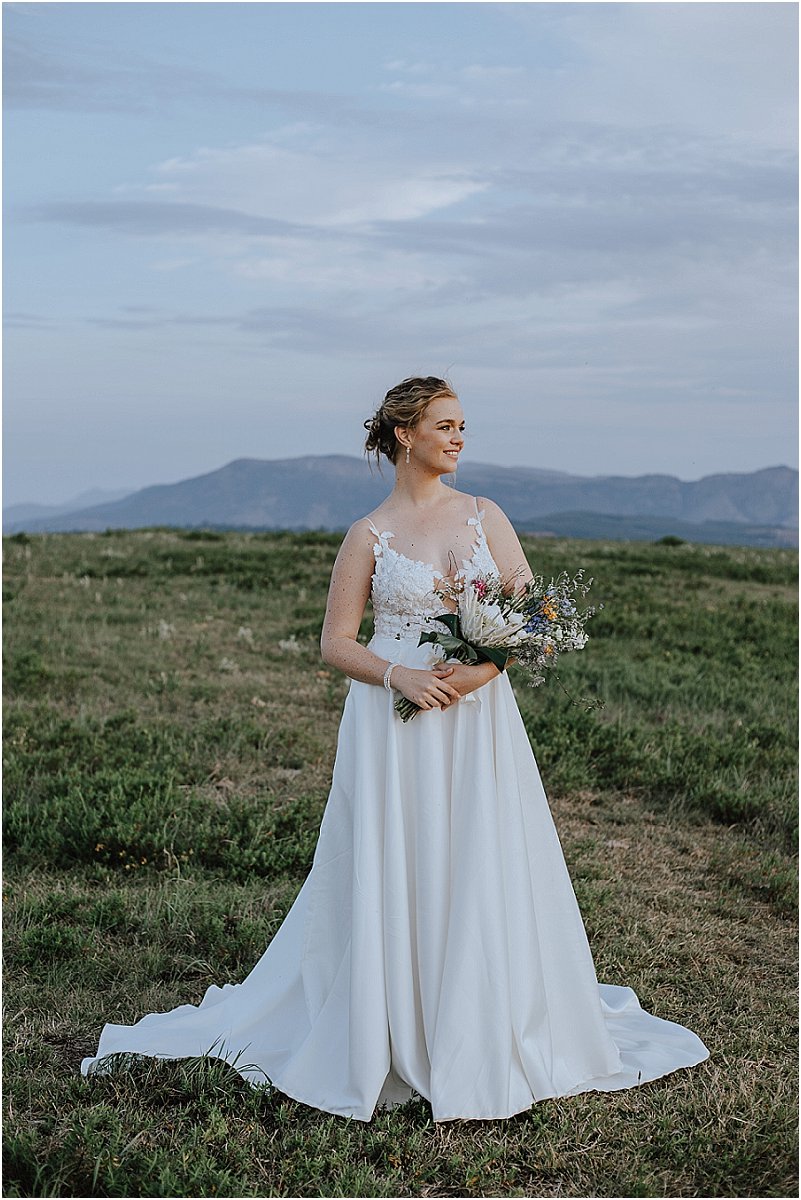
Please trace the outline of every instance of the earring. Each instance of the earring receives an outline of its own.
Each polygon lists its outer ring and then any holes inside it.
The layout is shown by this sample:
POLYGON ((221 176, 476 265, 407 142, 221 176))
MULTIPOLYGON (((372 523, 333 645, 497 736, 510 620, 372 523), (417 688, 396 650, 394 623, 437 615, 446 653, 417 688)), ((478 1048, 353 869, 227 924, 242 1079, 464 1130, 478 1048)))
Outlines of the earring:
POLYGON ((408 464, 410 460, 410 449, 407 445, 406 450, 405 462, 408 464))

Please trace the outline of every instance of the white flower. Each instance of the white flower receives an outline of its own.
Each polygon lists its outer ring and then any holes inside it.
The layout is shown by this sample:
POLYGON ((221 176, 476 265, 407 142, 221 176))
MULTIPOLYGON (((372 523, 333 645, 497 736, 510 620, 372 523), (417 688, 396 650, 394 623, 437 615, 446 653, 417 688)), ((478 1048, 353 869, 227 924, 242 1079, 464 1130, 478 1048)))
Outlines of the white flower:
POLYGON ((511 613, 505 618, 500 605, 483 603, 472 589, 466 589, 459 601, 460 623, 464 638, 472 644, 486 647, 510 645, 517 641, 520 628, 519 613, 511 613))

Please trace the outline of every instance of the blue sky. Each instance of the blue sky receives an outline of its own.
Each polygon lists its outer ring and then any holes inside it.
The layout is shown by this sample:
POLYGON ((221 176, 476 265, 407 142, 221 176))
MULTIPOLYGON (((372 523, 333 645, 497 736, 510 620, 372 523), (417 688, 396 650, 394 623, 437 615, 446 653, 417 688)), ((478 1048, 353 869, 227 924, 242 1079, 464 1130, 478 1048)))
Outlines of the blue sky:
POLYGON ((797 462, 797 6, 793 3, 156 3, 4 3, 4 502, 58 502, 88 487, 138 487, 206 472, 240 457, 362 452, 363 424, 389 388, 409 374, 447 374, 460 394, 468 428, 466 453, 475 460, 597 474, 671 473, 683 478, 797 462))

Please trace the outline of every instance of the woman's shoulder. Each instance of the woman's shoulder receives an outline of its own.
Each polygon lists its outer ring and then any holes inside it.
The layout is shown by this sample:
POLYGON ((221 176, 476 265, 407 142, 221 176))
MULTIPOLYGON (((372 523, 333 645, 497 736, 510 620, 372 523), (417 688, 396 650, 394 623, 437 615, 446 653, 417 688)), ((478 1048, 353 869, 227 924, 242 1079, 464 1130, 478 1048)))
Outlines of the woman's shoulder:
POLYGON ((385 520, 386 515, 382 510, 383 506, 379 506, 365 515, 356 519, 352 524, 349 531, 360 532, 369 531, 372 526, 382 532, 382 520, 385 520))
POLYGON ((482 513, 485 521, 496 523, 508 521, 508 517, 502 507, 490 498, 480 495, 469 497, 474 503, 478 511, 482 513))
POLYGON ((493 510, 502 511, 498 505, 494 501, 487 497, 480 495, 475 495, 453 489, 454 499, 459 498, 461 503, 468 507, 476 507, 480 509, 486 507, 493 510))
POLYGON ((377 545, 376 534, 382 535, 391 531, 382 520, 385 516, 379 507, 367 514, 356 519, 349 527, 344 538, 349 543, 357 542, 368 547, 377 545))

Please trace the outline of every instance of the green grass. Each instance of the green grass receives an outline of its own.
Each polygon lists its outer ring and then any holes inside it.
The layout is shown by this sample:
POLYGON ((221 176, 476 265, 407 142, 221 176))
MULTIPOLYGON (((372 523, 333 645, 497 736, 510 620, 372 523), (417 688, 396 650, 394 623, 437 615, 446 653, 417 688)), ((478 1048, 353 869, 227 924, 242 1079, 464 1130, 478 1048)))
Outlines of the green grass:
POLYGON ((712 1051, 707 1062, 635 1089, 545 1101, 509 1121, 435 1123, 422 1099, 365 1123, 328 1116, 270 1090, 256 1091, 219 1060, 135 1061, 118 1075, 83 1079, 79 1059, 95 1052, 101 1025, 200 1000, 209 983, 241 982, 276 932, 309 869, 330 781, 346 679, 320 662, 318 644, 329 572, 340 538, 329 534, 253 534, 158 529, 5 538, 5 1195, 439 1196, 785 1196, 796 1190, 796 776, 797 552, 788 550, 542 539, 523 542, 533 569, 549 575, 581 566, 595 579, 590 599, 605 606, 590 624, 587 650, 563 660, 558 673, 570 696, 602 698, 600 712, 573 705, 555 679, 535 690, 511 675, 552 806, 601 981, 632 985, 645 1008, 696 1030, 712 1051))

